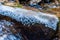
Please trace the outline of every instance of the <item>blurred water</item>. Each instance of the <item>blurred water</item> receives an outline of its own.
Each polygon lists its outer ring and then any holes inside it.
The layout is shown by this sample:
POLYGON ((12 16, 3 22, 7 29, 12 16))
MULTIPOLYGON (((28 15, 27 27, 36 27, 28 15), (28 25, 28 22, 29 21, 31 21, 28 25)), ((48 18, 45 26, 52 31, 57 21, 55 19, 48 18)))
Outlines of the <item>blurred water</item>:
POLYGON ((10 30, 14 30, 14 28, 11 29, 12 26, 13 28, 13 24, 12 22, 9 22, 5 20, 0 20, 0 40, 22 40, 22 38, 18 33, 14 35, 12 31, 10 30), (16 35, 17 35, 17 36, 16 37, 16 35))
POLYGON ((59 21, 57 17, 54 15, 44 13, 40 12, 37 12, 33 11, 20 8, 15 8, 7 6, 1 5, 0 6, 0 14, 3 15, 8 16, 14 19, 19 22, 22 22, 22 24, 27 25, 32 25, 36 23, 40 23, 38 24, 42 23, 40 24, 45 24, 45 26, 53 29, 56 30, 57 24, 58 20, 59 21))

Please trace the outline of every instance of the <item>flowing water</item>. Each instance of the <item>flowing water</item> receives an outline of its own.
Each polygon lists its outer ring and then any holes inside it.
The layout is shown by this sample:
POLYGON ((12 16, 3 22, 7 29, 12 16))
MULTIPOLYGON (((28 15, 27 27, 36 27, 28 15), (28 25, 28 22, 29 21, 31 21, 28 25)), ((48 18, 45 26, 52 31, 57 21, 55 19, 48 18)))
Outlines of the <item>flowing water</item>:
POLYGON ((16 29, 12 28, 12 27, 14 27, 13 24, 15 23, 4 20, 0 20, 0 40, 22 40, 21 35, 20 37, 18 32, 15 36, 11 30, 11 27, 13 31, 14 30, 16 29))
MULTIPOLYGON (((38 23, 38 24, 45 24, 46 27, 52 28, 53 30, 56 30, 57 27, 57 24, 59 20, 58 19, 55 15, 47 14, 46 13, 42 13, 42 12, 35 12, 36 11, 26 10, 26 9, 22 9, 22 8, 13 8, 14 7, 4 6, 4 5, 0 5, 0 15, 4 15, 5 16, 11 17, 12 19, 15 19, 16 21, 21 22, 22 24, 30 26, 30 25, 34 25, 35 23, 38 23)), ((1 40, 7 39, 6 40, 20 40, 21 38, 18 38, 13 35, 10 33, 10 30, 7 36, 6 33, 2 37, 0 37, 1 38, 1 40), (12 37, 10 38, 10 37, 12 37), (11 35, 10 34, 11 34, 11 35), (12 36, 13 36, 13 37, 12 36), (9 38, 9 39, 8 39, 9 38)), ((3 34, 2 28, 8 29, 9 30, 9 29, 4 27, 4 23, 5 21, 3 23, 3 25, 1 25, 2 23, 0 22, 0 30, 1 32, 0 33, 0 35, 3 34)), ((8 21, 7 24, 6 24, 7 26, 11 24, 8 21), (8 25, 7 24, 8 24, 8 25)))
POLYGON ((27 25, 33 24, 32 25, 35 23, 40 23, 44 24, 50 28, 54 28, 52 29, 56 30, 57 24, 58 20, 59 21, 57 17, 54 15, 52 15, 40 12, 36 12, 29 10, 19 8, 15 8, 7 6, 1 5, 0 8, 0 14, 3 15, 8 16, 16 20, 17 21, 22 22, 22 24, 27 25))

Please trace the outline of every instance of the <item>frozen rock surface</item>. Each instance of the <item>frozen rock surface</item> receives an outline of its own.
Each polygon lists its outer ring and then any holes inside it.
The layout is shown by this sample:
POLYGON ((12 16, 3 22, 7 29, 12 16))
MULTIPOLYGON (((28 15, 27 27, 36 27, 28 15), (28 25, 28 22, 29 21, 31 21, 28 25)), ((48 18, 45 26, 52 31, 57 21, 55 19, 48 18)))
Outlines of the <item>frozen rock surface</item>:
POLYGON ((39 23, 44 24, 45 24, 45 26, 53 29, 56 30, 57 24, 58 20, 59 21, 57 17, 55 15, 45 14, 47 13, 37 12, 33 11, 20 8, 15 8, 7 6, 1 5, 0 6, 0 14, 3 15, 8 16, 14 19, 19 22, 22 22, 22 24, 30 26, 28 25, 32 25, 36 23, 41 24, 39 23))

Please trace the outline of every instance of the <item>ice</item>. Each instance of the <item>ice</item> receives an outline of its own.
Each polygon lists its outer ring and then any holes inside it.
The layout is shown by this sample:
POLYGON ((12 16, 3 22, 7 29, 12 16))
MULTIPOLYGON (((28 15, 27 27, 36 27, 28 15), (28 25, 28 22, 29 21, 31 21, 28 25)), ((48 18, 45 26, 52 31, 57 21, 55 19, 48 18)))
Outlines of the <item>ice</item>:
POLYGON ((0 6, 0 14, 3 15, 8 16, 14 19, 19 22, 22 22, 22 24, 27 25, 32 25, 36 23, 41 24, 39 23, 44 24, 45 24, 45 26, 53 29, 56 30, 57 24, 59 20, 58 19, 55 15, 48 14, 41 12, 37 12, 30 10, 28 10, 20 8, 15 8, 7 6, 1 5, 0 6))

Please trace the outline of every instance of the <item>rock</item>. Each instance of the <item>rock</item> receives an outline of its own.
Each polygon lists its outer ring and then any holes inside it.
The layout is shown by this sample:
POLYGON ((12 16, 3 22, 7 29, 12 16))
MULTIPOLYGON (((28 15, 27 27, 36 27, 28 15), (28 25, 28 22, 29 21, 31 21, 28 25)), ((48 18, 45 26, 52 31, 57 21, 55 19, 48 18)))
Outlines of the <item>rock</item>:
POLYGON ((30 5, 36 5, 42 0, 31 0, 30 3, 30 5))
POLYGON ((5 3, 4 5, 16 7, 17 6, 16 3, 12 2, 7 2, 9 3, 5 3))

